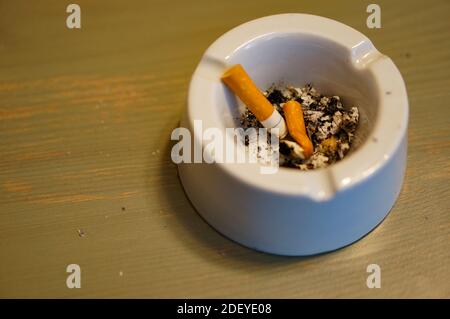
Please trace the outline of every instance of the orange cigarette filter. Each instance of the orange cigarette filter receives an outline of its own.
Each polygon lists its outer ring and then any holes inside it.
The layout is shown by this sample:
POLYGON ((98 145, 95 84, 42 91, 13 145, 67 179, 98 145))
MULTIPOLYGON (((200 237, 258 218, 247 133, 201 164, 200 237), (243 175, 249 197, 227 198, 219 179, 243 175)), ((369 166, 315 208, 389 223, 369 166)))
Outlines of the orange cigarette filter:
POLYGON ((260 91, 246 72, 240 64, 237 64, 228 69, 222 76, 222 80, 242 101, 250 110, 260 122, 264 121, 270 117, 274 111, 274 107, 260 91))
POLYGON ((285 103, 283 107, 285 118, 289 133, 294 140, 303 148, 305 158, 310 157, 313 153, 314 149, 312 144, 306 132, 301 104, 296 101, 292 100, 285 103))

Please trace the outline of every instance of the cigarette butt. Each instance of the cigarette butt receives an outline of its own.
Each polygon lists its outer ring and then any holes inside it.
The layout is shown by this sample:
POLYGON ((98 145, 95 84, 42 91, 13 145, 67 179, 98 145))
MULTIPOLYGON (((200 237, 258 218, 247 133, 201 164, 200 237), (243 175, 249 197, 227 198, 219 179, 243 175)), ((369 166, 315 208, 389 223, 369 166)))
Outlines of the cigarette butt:
POLYGON ((242 101, 261 123, 265 128, 278 128, 280 138, 284 137, 287 133, 287 131, 284 119, 274 107, 261 92, 240 64, 238 64, 231 67, 222 75, 221 79, 242 101))
POLYGON ((304 154, 306 158, 310 157, 313 153, 313 146, 306 132, 302 110, 301 104, 296 101, 292 100, 285 103, 283 107, 285 117, 287 126, 289 133, 294 140, 304 149, 304 154))
POLYGON ((321 151, 325 154, 328 155, 332 155, 336 153, 337 151, 337 140, 335 136, 332 136, 322 141, 319 146, 321 151))

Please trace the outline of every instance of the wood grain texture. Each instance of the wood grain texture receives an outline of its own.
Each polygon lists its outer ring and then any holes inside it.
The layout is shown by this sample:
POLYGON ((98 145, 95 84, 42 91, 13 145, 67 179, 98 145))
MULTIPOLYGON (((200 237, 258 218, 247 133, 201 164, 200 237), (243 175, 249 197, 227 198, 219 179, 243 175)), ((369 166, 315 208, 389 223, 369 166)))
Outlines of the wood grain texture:
POLYGON ((248 1, 77 1, 82 10, 82 30, 68 30, 65 25, 67 1, 16 1, 0 1, 0 297, 446 297, 450 297, 450 187, 450 92, 449 1, 376 1, 382 6, 382 29, 370 30, 365 27, 367 1, 339 1, 339 5, 326 1, 248 1), (204 50, 220 35, 240 23, 259 17, 284 12, 305 12, 333 18, 354 27, 370 37, 378 49, 392 58, 402 72, 408 88, 410 107, 408 166, 403 190, 391 213, 380 227, 355 244, 332 253, 310 258, 287 258, 259 253, 240 246, 215 232, 197 215, 185 196, 170 158, 170 133, 177 125, 185 103, 189 79, 204 50), (366 266, 373 262, 382 267, 382 289, 366 288, 366 266), (82 269, 82 289, 66 288, 66 265, 78 263, 82 269))

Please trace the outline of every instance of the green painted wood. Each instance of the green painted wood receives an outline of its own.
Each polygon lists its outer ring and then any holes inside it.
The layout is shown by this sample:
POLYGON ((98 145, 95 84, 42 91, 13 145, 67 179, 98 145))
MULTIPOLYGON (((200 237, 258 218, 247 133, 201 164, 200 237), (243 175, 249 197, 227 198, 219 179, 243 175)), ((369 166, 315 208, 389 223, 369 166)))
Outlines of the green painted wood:
POLYGON ((450 82, 449 1, 376 1, 382 6, 382 30, 368 30, 366 24, 366 1, 339 1, 339 5, 326 1, 167 1, 77 1, 82 11, 82 30, 70 30, 65 27, 67 1, 20 1, 0 2, 0 297, 450 297, 449 190, 450 123, 449 92, 450 82), (380 51, 390 56, 400 69, 407 84, 411 109, 409 135, 408 165, 404 187, 399 199, 384 223, 362 240, 342 250, 311 258, 286 258, 262 254, 242 247, 219 235, 198 216, 185 197, 170 159, 170 133, 177 124, 185 103, 189 79, 202 53, 215 38, 238 24, 261 16, 284 12, 304 12, 326 16, 344 22, 368 35, 380 51), (373 262, 382 267, 382 289, 366 288, 366 266, 373 262), (65 266, 78 263, 82 270, 82 289, 67 289, 65 266))

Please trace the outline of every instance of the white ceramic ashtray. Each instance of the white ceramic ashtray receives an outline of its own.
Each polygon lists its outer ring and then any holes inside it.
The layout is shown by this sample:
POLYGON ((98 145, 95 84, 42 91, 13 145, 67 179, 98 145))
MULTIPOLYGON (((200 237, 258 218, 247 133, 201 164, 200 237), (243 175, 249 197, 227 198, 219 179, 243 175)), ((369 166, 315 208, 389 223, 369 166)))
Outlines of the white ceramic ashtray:
MULTIPOLYGON (((187 195, 202 217, 219 232, 241 244, 260 251, 283 255, 310 255, 335 250, 358 240, 378 225, 390 211, 401 189, 406 165, 408 110, 407 94, 401 74, 389 58, 377 51, 369 39, 359 32, 341 23, 322 17, 303 14, 281 14, 258 19, 236 27, 219 38, 207 49, 194 74, 190 85, 187 110, 180 124, 191 132, 193 144, 199 148, 191 156, 203 156, 203 163, 179 163, 179 175, 187 195), (262 91, 279 82, 300 86, 311 83, 323 93, 339 95, 346 104, 359 106, 359 124, 351 151, 343 160, 324 168, 307 171, 281 167, 273 174, 262 174, 261 163, 248 163, 208 162, 208 154, 204 133, 209 128, 214 128, 224 135, 227 143, 236 143, 235 139, 226 135, 226 128, 239 127, 239 113, 242 109, 232 92, 222 83, 221 76, 228 67, 240 63, 262 91)), ((245 148, 236 151, 246 152, 245 148)))

